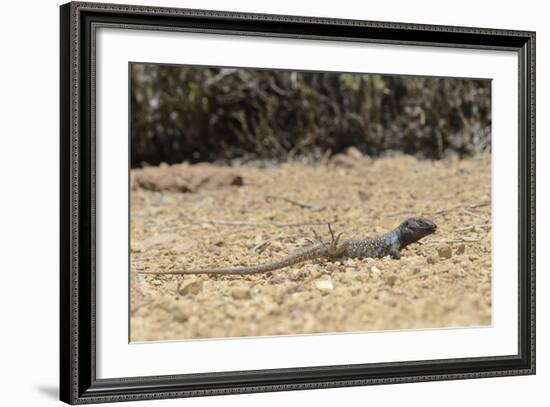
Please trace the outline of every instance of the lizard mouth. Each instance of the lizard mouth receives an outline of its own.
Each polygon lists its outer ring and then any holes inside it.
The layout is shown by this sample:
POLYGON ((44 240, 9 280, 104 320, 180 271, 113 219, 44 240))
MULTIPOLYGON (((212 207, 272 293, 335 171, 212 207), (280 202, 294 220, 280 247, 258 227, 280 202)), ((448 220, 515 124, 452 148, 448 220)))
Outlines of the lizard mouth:
POLYGON ((432 233, 436 231, 437 229, 437 225, 433 224, 434 225, 425 228, 423 229, 429 232, 433 232, 432 233))
POLYGON ((414 228, 420 231, 423 231, 431 233, 435 232, 437 229, 437 225, 434 223, 430 221, 430 222, 425 221, 421 224, 416 226, 418 227, 414 228))

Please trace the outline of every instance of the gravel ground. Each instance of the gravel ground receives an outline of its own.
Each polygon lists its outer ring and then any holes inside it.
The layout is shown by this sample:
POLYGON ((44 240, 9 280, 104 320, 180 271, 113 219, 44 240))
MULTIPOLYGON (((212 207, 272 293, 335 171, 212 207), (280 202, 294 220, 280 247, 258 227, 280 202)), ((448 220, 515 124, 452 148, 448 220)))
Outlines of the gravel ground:
POLYGON ((335 261, 312 261, 264 274, 245 276, 168 276, 131 274, 131 341, 141 341, 383 330, 478 326, 491 324, 491 167, 489 154, 462 160, 450 158, 439 161, 418 160, 408 155, 369 160, 352 151, 319 165, 296 162, 264 168, 258 166, 214 167, 229 183, 192 180, 191 192, 177 192, 163 184, 159 188, 142 187, 148 183, 136 182, 145 170, 150 174, 177 174, 176 179, 194 166, 164 166, 132 171, 131 212, 131 270, 192 269, 256 264, 286 255, 314 238, 311 229, 328 236, 327 221, 345 239, 366 237, 382 233, 396 226, 408 216, 427 216, 437 223, 439 231, 404 250, 400 261, 391 258, 335 261))

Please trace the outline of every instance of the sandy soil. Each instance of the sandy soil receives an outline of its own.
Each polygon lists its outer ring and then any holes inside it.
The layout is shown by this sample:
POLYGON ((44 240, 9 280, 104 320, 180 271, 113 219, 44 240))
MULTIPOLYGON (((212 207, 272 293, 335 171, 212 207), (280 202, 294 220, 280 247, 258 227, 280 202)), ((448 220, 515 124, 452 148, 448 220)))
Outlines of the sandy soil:
MULTIPOLYGON (((478 326, 491 324, 491 293, 490 156, 484 155, 464 160, 420 161, 408 155, 372 160, 351 153, 319 166, 297 162, 269 168, 246 166, 230 168, 242 178, 242 184, 199 188, 186 193, 144 189, 134 181, 142 170, 132 170, 131 213, 131 267, 133 271, 207 268, 255 264, 283 256, 304 245, 313 237, 312 229, 328 237, 327 221, 345 238, 362 238, 385 232, 410 216, 427 216, 438 224, 438 232, 403 251, 401 260, 375 259, 309 262, 260 275, 242 276, 164 276, 131 274, 131 337, 132 341, 250 336, 420 328, 478 326)), ((162 171, 182 171, 178 168, 160 167, 162 171)))

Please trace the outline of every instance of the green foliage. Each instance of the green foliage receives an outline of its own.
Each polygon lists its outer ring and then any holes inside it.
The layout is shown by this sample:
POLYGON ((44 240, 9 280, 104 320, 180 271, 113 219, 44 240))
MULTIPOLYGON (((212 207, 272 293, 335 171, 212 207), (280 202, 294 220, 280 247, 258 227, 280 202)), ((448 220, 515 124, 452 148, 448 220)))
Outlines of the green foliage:
POLYGON ((214 68, 191 66, 168 66, 149 64, 131 64, 131 166, 164 162, 223 160, 236 158, 285 160, 295 156, 321 157, 328 152, 337 153, 352 145, 368 154, 376 155, 388 150, 397 150, 431 158, 440 158, 451 151, 463 155, 471 155, 490 148, 491 104, 491 84, 489 80, 481 80, 320 72, 307 72, 253 69, 214 68))

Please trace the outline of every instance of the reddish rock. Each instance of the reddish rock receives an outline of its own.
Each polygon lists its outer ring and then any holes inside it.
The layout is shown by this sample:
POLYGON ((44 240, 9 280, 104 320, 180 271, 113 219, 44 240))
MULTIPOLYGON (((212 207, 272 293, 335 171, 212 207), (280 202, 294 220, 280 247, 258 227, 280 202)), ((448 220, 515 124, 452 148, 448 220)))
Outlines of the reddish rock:
POLYGON ((186 193, 195 192, 201 189, 215 189, 228 186, 238 186, 243 185, 243 178, 237 171, 231 168, 223 167, 205 163, 200 163, 193 165, 181 164, 168 166, 150 167, 135 170, 133 174, 133 182, 136 187, 152 191, 163 192, 171 192, 186 193))

